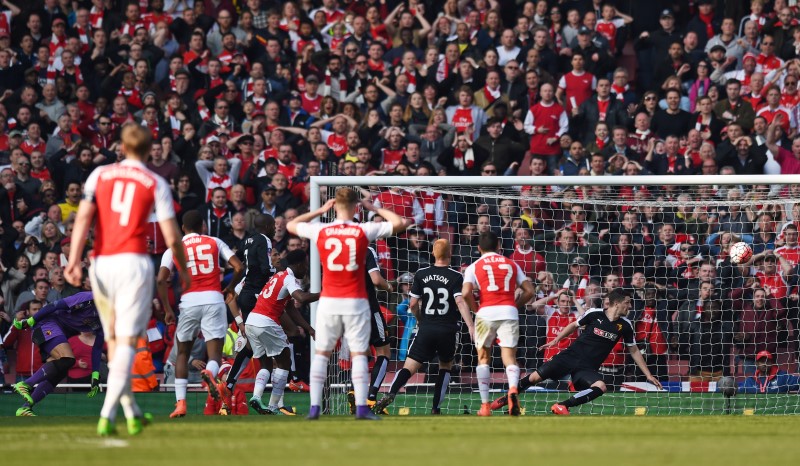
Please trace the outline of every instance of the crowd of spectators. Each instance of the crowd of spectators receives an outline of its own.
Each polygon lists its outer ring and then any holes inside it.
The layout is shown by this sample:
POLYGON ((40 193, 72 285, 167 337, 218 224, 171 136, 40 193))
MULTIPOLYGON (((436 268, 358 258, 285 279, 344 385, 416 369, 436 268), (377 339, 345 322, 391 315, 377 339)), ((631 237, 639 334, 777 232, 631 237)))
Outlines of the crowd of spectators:
MULTIPOLYGON (((479 0, 143 0, 135 1, 3 0, 0 15, 0 252, 0 332, 34 297, 49 302, 76 291, 62 279, 69 238, 83 183, 94 168, 120 159, 119 129, 130 122, 148 127, 154 140, 149 167, 172 184, 177 211, 201 210, 210 233, 238 249, 259 211, 275 217, 274 247, 281 253, 310 245, 286 232, 285 223, 309 208, 309 177, 317 175, 531 175, 606 176, 712 174, 800 174, 799 114, 800 10, 788 0, 717 1, 479 0)), ((778 363, 794 362, 798 344, 798 208, 773 201, 781 196, 796 200, 800 189, 768 186, 634 187, 611 190, 599 179, 595 188, 523 187, 519 196, 474 197, 380 187, 364 190, 379 203, 417 221, 406 237, 376 245, 389 281, 431 263, 430 240, 440 235, 452 239, 455 268, 477 259, 476 234, 494 228, 503 238, 503 252, 520 262, 540 292, 524 319, 522 345, 526 366, 541 358, 536 345, 576 313, 575 300, 593 306, 604 289, 623 285, 633 291, 637 338, 661 377, 678 374, 711 379, 740 369, 752 374, 760 350, 783 356, 778 363), (752 267, 734 267, 726 257, 731 243, 750 241, 756 254, 752 267), (599 200, 614 197, 636 201, 636 207, 607 205, 599 200), (682 360, 684 372, 667 372, 682 360)), ((631 376, 623 352, 614 352, 603 369, 614 380, 631 376)), ((38 363, 36 352, 17 351, 16 372, 23 375, 38 363)), ((166 249, 155 223, 148 238, 154 260, 166 249)), ((385 298, 395 313, 403 295, 385 298)), ((399 338, 405 316, 391 323, 399 338)))

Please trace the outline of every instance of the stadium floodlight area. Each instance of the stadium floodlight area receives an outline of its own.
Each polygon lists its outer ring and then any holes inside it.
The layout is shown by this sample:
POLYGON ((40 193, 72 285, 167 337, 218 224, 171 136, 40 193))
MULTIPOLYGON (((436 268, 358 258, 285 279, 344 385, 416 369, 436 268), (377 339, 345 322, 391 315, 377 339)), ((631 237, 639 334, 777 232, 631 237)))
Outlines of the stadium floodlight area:
MULTIPOLYGON (((797 262, 800 256, 795 225, 800 225, 800 177, 796 176, 731 176, 488 177, 312 177, 310 193, 311 210, 318 208, 342 186, 350 186, 375 199, 382 189, 395 187, 429 203, 421 209, 425 219, 422 246, 408 238, 394 238, 377 245, 383 276, 392 281, 434 262, 418 249, 429 251, 434 238, 445 237, 452 241, 452 268, 461 271, 480 256, 476 246, 477 234, 488 228, 501 236, 502 253, 516 260, 536 286, 536 297, 520 315, 519 365, 525 375, 553 355, 537 349, 578 314, 573 299, 585 308, 602 307, 604 290, 621 286, 633 297, 629 318, 635 327, 637 342, 652 372, 665 385, 662 392, 646 381, 620 343, 600 369, 610 389, 609 393, 572 411, 585 414, 800 414, 799 387, 788 385, 798 370, 798 291, 797 262), (749 377, 758 367, 757 356, 769 350, 771 370, 788 371, 789 377, 770 376, 766 385, 749 377), (730 247, 741 240, 753 247, 753 259, 744 264, 732 264, 728 254, 730 247), (559 309, 557 298, 564 288, 569 290, 570 306, 559 309), (444 212, 432 211, 431 198, 442 197, 444 212)), ((475 413, 480 405, 475 374, 476 352, 463 328, 443 414, 475 413)), ((408 310, 401 286, 395 285, 395 294, 379 293, 380 302, 389 310, 392 345, 391 363, 379 399, 388 389, 395 372, 402 367, 417 322, 408 310)), ((429 414, 438 369, 435 360, 414 377, 391 406, 391 414, 429 414)), ((348 413, 349 363, 346 348, 338 348, 330 363, 325 395, 327 413, 348 413)), ((551 404, 565 398, 565 393, 574 389, 568 380, 549 381, 520 396, 527 415, 547 413, 551 404)), ((508 389, 498 347, 493 351, 493 398, 508 389)), ((311 292, 319 291, 322 273, 317 250, 311 245, 311 292)), ((317 319, 312 305, 312 323, 317 319)))

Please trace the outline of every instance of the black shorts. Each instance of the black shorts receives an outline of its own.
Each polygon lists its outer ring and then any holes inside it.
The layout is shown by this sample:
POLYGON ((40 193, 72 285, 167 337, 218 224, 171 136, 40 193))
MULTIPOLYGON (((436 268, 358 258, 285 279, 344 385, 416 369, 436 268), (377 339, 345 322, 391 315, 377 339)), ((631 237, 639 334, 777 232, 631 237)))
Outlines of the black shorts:
POLYGON ((370 316, 371 332, 369 344, 374 347, 382 347, 389 344, 386 322, 383 314, 380 310, 380 306, 374 307, 371 302, 371 314, 370 316))
POLYGON ((409 358, 421 363, 428 362, 438 355, 439 362, 446 363, 453 361, 459 340, 459 332, 457 328, 439 326, 437 325, 429 325, 420 327, 411 344, 408 353, 409 358))
POLYGON ((254 308, 256 304, 259 291, 254 291, 245 287, 241 291, 237 298, 237 303, 239 307, 243 319, 246 320, 248 315, 254 308))
POLYGON ((595 369, 583 367, 573 358, 562 354, 558 354, 535 370, 543 380, 549 379, 555 381, 563 379, 565 375, 570 375, 571 380, 576 389, 581 390, 588 388, 597 381, 603 381, 602 375, 595 369))

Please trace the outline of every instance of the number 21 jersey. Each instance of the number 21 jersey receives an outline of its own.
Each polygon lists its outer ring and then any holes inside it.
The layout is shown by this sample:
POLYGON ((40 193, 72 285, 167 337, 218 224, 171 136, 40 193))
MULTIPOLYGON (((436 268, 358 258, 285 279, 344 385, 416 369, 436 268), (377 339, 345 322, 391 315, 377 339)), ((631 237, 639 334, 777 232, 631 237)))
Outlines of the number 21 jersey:
POLYGON ((369 243, 376 239, 390 236, 393 232, 393 228, 390 222, 368 223, 360 224, 352 222, 336 221, 328 224, 320 223, 301 223, 297 225, 297 232, 300 237, 311 239, 317 246, 323 270, 321 298, 335 298, 368 299, 365 277, 366 257, 369 243))
POLYGON ((137 254, 147 254, 146 232, 150 215, 155 211, 157 221, 167 220, 175 217, 170 188, 165 180, 148 169, 140 161, 126 160, 119 163, 99 167, 91 173, 85 184, 83 199, 95 203, 97 220, 95 228, 94 256, 102 256, 128 253, 137 254))

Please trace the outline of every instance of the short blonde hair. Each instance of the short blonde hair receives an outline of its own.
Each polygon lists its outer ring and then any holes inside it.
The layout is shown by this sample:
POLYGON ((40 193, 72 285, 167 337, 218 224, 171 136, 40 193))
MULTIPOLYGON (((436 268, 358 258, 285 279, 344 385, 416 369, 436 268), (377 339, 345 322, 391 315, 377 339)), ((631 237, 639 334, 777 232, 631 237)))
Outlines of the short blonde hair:
POLYGON ((437 239, 433 245, 433 253, 436 260, 447 259, 451 259, 451 249, 449 240, 445 239, 437 239))
POLYGON ((128 124, 123 127, 121 137, 122 142, 125 155, 133 155, 139 158, 144 159, 149 155, 152 143, 152 136, 150 131, 137 124, 128 124))
POLYGON ((344 207, 351 207, 356 204, 357 204, 359 200, 356 191, 348 187, 341 187, 336 191, 336 195, 335 199, 337 205, 344 207))

